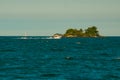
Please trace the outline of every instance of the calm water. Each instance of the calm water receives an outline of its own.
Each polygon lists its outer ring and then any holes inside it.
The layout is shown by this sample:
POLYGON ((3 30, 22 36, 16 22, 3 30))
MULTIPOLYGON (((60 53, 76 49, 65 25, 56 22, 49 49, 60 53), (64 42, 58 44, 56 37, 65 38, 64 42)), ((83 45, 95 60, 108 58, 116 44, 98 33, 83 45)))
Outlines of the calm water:
POLYGON ((0 37, 0 80, 120 80, 120 37, 115 37, 95 38, 76 38, 66 39, 68 38, 60 39, 50 39, 46 37, 30 37, 27 39, 20 39, 20 37, 0 37))

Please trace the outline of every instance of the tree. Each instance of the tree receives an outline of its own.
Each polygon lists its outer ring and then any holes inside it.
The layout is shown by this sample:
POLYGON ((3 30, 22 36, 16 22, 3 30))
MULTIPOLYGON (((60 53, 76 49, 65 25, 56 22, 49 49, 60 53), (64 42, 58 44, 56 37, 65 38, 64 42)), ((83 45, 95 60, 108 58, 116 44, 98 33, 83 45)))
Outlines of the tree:
POLYGON ((96 26, 91 26, 93 27, 88 27, 87 30, 86 28, 84 32, 83 29, 78 29, 80 30, 75 29, 71 29, 73 28, 66 30, 66 33, 63 35, 66 37, 96 37, 100 36, 96 26))
POLYGON ((97 29, 97 27, 95 26, 91 26, 93 27, 87 27, 89 28, 85 30, 85 36, 90 37, 95 37, 99 36, 97 29))
POLYGON ((71 36, 76 37, 76 35, 77 29, 69 29, 65 31, 67 32, 63 35, 67 36, 71 36))

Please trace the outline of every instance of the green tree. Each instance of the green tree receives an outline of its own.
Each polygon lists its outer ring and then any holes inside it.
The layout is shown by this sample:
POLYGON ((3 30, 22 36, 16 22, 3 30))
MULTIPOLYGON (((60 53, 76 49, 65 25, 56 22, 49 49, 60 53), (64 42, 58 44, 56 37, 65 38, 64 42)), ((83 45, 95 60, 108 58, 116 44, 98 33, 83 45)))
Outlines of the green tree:
POLYGON ((93 27, 88 27, 87 30, 86 28, 84 32, 83 29, 78 29, 80 30, 75 29, 71 29, 73 28, 66 30, 66 31, 64 35, 66 37, 98 37, 99 35, 99 33, 96 26, 91 26, 93 27))
POLYGON ((87 27, 89 28, 85 30, 85 36, 90 37, 95 37, 99 36, 97 29, 97 27, 95 26, 91 26, 93 27, 87 27))
POLYGON ((65 34, 65 36, 71 36, 69 35, 73 36, 76 36, 76 31, 78 30, 74 29, 68 29, 65 34))

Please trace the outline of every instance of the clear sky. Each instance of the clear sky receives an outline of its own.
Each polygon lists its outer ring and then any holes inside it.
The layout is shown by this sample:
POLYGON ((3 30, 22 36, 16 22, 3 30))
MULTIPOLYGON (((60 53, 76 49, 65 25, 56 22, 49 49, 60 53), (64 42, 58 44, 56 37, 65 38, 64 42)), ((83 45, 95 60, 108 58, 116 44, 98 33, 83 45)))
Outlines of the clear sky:
POLYGON ((74 28, 81 29, 79 28, 85 29, 88 27, 93 26, 97 26, 101 34, 105 36, 120 36, 120 0, 0 0, 0 35, 23 35, 25 32, 29 35, 40 36, 52 35, 55 33, 63 33, 69 28, 74 28))

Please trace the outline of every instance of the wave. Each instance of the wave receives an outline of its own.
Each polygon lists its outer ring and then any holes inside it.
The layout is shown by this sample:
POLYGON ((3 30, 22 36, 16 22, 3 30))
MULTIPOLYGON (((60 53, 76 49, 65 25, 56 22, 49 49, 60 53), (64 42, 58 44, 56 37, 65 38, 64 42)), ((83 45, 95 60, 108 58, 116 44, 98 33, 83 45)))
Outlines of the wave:
POLYGON ((51 36, 44 36, 34 37, 28 36, 30 37, 22 37, 12 38, 15 39, 21 39, 25 40, 30 39, 56 39, 51 36))

